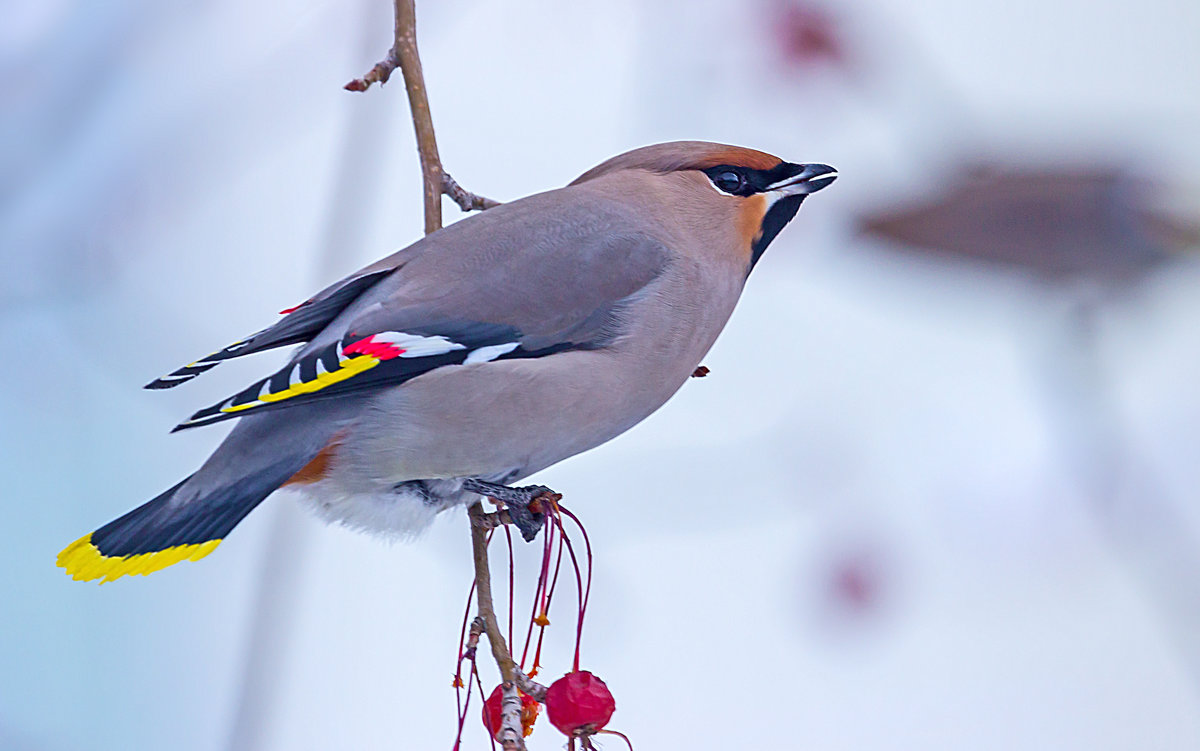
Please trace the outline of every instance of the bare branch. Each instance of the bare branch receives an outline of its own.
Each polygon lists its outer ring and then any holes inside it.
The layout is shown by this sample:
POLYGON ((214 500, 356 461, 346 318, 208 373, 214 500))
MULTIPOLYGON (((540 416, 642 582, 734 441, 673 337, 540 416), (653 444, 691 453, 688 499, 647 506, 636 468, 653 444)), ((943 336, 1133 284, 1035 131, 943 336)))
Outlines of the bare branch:
POLYGON ((495 614, 487 549, 489 523, 481 502, 476 502, 469 509, 479 617, 484 620, 484 631, 491 645, 493 656, 500 670, 503 689, 500 741, 505 751, 524 750, 521 720, 521 703, 515 683, 517 668, 500 630, 495 614))
POLYGON ((518 690, 513 682, 505 681, 501 684, 502 690, 501 717, 501 732, 499 737, 503 751, 525 751, 524 736, 521 719, 522 713, 522 704, 518 690))
POLYGON ((442 168, 438 152, 430 108, 417 46, 415 8, 414 0, 395 0, 395 45, 393 49, 403 75, 412 116, 423 177, 425 233, 429 234, 441 228, 442 168))
POLYGON ((437 147, 435 133, 416 40, 416 24, 414 0, 394 0, 395 20, 393 45, 384 60, 378 63, 363 77, 352 81, 344 86, 347 91, 364 92, 374 83, 385 84, 396 68, 400 68, 404 80, 415 132, 423 179, 424 230, 427 235, 442 227, 441 195, 448 195, 465 211, 486 209, 498 205, 495 201, 471 193, 460 187, 443 169, 437 147))
MULTIPOLYGON (((396 69, 400 69, 405 82, 421 165, 423 186, 424 230, 427 235, 442 228, 441 197, 446 194, 464 211, 487 209, 499 205, 496 201, 472 193, 464 189, 443 169, 437 147, 435 133, 416 40, 415 0, 394 0, 395 21, 393 45, 384 60, 377 64, 362 78, 351 81, 344 88, 350 91, 364 92, 374 83, 385 84, 396 69)), ((495 613, 487 552, 489 529, 513 522, 505 509, 492 514, 486 514, 478 501, 469 508, 477 597, 478 616, 471 624, 466 651, 473 661, 481 632, 487 635, 502 678, 502 703, 500 739, 504 751, 524 751, 521 701, 517 686, 518 673, 525 684, 536 685, 520 672, 499 629, 495 613)))

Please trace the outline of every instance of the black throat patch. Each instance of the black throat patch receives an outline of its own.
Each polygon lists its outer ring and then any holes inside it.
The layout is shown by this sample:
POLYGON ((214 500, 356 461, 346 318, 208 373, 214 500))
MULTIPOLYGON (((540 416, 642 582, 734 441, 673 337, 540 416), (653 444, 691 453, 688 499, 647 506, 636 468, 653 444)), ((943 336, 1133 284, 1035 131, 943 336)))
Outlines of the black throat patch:
POLYGON ((775 202, 764 216, 760 233, 752 246, 751 269, 756 264, 770 243, 779 233, 796 215, 805 197, 799 194, 784 197, 775 202))

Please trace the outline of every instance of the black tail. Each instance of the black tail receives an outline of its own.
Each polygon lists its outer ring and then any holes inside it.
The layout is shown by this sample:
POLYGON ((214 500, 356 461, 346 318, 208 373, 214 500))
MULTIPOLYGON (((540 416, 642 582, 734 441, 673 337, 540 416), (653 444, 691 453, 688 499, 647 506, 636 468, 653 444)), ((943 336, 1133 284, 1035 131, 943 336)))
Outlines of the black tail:
POLYGON ((190 477, 141 506, 72 543, 59 554, 57 564, 76 580, 99 580, 104 583, 128 574, 148 574, 184 560, 197 560, 209 554, 243 518, 296 471, 296 461, 278 464, 243 480, 182 502, 175 497, 190 477))

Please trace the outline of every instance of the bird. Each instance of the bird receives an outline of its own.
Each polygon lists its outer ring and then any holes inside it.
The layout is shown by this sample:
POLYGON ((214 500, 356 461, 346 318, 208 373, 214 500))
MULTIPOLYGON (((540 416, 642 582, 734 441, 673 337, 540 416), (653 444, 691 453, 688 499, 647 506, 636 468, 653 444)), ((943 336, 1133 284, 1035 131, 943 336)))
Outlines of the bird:
POLYGON ((288 345, 300 345, 283 368, 178 424, 176 431, 236 419, 233 429, 197 471, 153 499, 65 547, 56 561, 73 579, 106 582, 206 556, 262 501, 281 487, 299 491, 320 518, 349 528, 402 538, 416 536, 438 514, 488 496, 504 503, 525 540, 533 539, 545 518, 533 501, 551 491, 544 486, 514 484, 564 459, 601 445, 648 417, 675 394, 700 365, 734 310, 750 272, 807 196, 833 183, 838 173, 828 165, 793 163, 754 149, 699 141, 676 141, 637 148, 602 162, 566 186, 505 203, 447 226, 327 287, 267 327, 145 385, 151 390, 178 387, 229 359, 288 345))

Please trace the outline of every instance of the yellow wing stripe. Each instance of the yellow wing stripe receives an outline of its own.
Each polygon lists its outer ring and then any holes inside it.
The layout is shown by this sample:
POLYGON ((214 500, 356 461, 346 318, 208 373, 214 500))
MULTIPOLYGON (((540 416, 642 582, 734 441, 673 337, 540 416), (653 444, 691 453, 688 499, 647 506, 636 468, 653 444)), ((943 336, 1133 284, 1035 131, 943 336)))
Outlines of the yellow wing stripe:
POLYGON ((261 394, 256 401, 221 408, 221 412, 230 413, 245 410, 267 403, 281 401, 295 396, 314 392, 336 383, 346 380, 378 365, 382 360, 370 355, 359 355, 340 362, 338 370, 319 374, 312 380, 298 383, 278 392, 261 394))
POLYGON ((222 540, 216 539, 200 543, 180 545, 159 551, 123 556, 106 556, 91 542, 92 532, 64 548, 57 557, 57 565, 62 568, 77 581, 88 581, 99 579, 101 584, 115 580, 125 575, 146 575, 184 560, 197 561, 211 553, 222 540))

